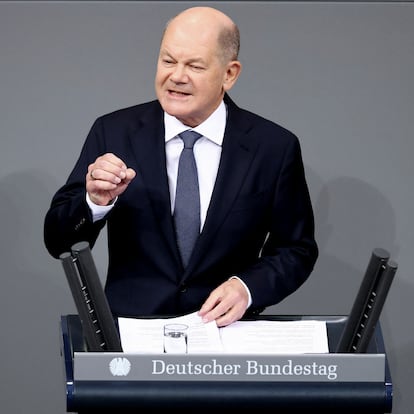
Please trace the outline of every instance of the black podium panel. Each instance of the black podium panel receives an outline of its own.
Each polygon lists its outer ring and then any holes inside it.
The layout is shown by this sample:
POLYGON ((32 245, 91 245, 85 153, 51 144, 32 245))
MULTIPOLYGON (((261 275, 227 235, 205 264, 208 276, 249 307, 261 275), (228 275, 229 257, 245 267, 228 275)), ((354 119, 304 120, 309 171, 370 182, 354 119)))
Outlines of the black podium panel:
MULTIPOLYGON (((74 354, 80 352, 86 352, 86 346, 82 334, 82 327, 78 315, 66 315, 61 317, 62 349, 62 356, 65 374, 67 411, 83 414, 102 413, 120 414, 135 413, 147 413, 179 409, 183 413, 199 413, 240 409, 260 410, 259 413, 317 413, 376 414, 391 413, 392 403, 392 381, 386 357, 383 381, 347 381, 343 382, 255 381, 134 381, 115 380, 95 381, 76 380, 74 374, 74 354)), ((347 318, 342 316, 285 316, 263 315, 255 319, 274 320, 304 320, 309 319, 326 321, 328 334, 329 348, 332 353, 336 349, 347 318)), ((367 350, 368 354, 386 354, 380 324, 379 323, 367 350)))

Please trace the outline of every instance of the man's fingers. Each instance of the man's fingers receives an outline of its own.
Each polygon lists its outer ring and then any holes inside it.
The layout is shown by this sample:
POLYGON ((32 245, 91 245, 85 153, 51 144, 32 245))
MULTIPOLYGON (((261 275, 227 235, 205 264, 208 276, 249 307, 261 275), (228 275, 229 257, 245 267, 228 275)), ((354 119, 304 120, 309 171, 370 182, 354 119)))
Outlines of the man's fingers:
MULTIPOLYGON (((88 173, 87 180, 98 180, 112 183, 117 185, 124 181, 128 183, 135 177, 136 173, 132 168, 127 168, 126 164, 122 160, 112 153, 106 153, 96 159, 94 163, 90 164, 88 168, 88 173)), ((113 189, 113 187, 101 187, 102 190, 113 189)))
POLYGON ((225 326, 241 318, 246 310, 248 303, 248 297, 244 288, 237 279, 230 279, 212 291, 207 299, 200 309, 199 314, 204 322, 209 322, 215 319, 219 326, 225 326))

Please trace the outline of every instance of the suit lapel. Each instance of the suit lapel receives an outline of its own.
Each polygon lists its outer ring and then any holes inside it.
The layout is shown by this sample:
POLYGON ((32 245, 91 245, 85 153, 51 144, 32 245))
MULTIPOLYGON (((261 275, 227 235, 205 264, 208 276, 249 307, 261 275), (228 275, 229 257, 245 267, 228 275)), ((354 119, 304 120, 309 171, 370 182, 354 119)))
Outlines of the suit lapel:
POLYGON ((142 179, 148 194, 160 231, 166 239, 166 243, 179 266, 180 260, 174 230, 172 218, 169 191, 168 180, 166 169, 165 147, 163 113, 159 105, 154 104, 150 107, 148 112, 144 113, 138 121, 136 130, 131 131, 130 137, 131 147, 136 159, 137 171, 137 179, 142 179))
POLYGON ((202 265, 202 261, 205 256, 205 251, 210 248, 221 225, 230 211, 236 199, 256 152, 257 146, 257 141, 251 138, 248 133, 250 126, 245 124, 240 111, 232 102, 228 103, 229 117, 223 142, 222 153, 217 176, 205 223, 201 234, 195 247, 195 250, 189 264, 188 274, 192 272, 196 266, 202 265))

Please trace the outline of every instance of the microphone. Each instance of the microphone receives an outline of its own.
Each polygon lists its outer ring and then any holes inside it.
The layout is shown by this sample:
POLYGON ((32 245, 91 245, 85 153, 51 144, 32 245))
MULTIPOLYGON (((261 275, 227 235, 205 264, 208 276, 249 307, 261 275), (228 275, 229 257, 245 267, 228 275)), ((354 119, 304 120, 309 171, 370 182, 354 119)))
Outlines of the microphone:
POLYGON ((368 345, 373 334, 387 295, 398 266, 394 261, 390 261, 390 254, 384 249, 376 247, 373 251, 363 279, 338 344, 336 352, 340 353, 355 352, 366 352, 368 345))

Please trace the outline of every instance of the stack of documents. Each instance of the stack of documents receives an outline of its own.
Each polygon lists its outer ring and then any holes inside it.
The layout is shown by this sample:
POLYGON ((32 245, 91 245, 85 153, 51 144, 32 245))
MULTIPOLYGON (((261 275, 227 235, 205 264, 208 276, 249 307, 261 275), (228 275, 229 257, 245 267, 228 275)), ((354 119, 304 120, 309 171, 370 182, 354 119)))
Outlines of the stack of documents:
POLYGON ((248 321, 238 321, 225 327, 218 328, 215 321, 204 323, 196 312, 175 318, 159 319, 148 319, 122 318, 118 319, 122 348, 125 353, 135 353, 156 354, 163 353, 163 328, 166 323, 177 322, 189 325, 187 348, 189 354, 290 354, 329 353, 327 333, 325 321, 309 320, 281 321, 262 320, 248 321))

